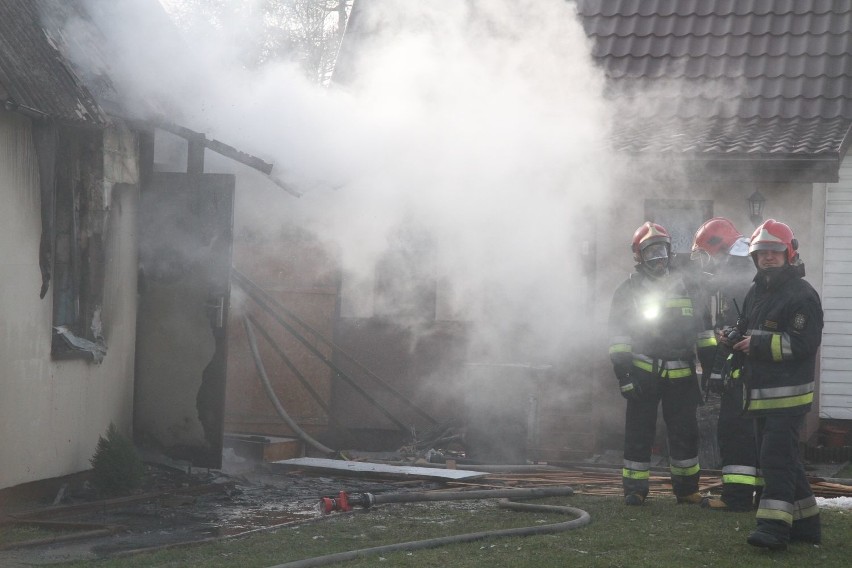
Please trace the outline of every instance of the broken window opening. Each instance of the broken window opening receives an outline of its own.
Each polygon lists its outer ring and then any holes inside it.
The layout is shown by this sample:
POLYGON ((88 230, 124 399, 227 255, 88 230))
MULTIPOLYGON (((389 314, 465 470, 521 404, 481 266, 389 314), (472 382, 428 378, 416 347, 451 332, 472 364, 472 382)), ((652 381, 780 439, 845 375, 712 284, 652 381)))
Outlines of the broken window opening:
POLYGON ((54 359, 91 359, 98 364, 107 352, 101 328, 100 314, 103 297, 104 261, 102 232, 105 215, 103 200, 102 132, 75 130, 60 127, 55 162, 54 209, 53 300, 53 326, 51 354, 54 359))

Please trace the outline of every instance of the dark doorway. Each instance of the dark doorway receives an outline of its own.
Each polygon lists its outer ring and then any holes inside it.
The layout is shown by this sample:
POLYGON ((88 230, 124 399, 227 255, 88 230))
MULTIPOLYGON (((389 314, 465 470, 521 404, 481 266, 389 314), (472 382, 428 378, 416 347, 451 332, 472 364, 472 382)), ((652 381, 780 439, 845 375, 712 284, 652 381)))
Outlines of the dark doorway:
POLYGON ((221 468, 224 425, 224 405, 227 358, 227 331, 233 239, 234 175, 224 174, 156 173, 143 191, 140 212, 140 271, 134 403, 134 431, 138 446, 158 450, 175 459, 188 460, 196 467, 221 468))

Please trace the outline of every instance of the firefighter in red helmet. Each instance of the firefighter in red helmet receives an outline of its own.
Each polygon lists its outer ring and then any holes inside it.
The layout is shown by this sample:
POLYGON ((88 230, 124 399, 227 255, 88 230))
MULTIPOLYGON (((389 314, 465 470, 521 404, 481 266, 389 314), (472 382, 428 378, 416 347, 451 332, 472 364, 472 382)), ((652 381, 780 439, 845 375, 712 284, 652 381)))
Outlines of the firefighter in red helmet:
POLYGON ((642 505, 648 495, 651 455, 656 429, 658 407, 662 404, 663 417, 667 427, 672 485, 678 503, 700 503, 699 482, 697 407, 700 401, 700 391, 695 369, 695 343, 706 326, 694 300, 696 291, 672 264, 671 238, 665 228, 656 223, 646 222, 634 232, 631 247, 636 264, 634 273, 617 288, 613 296, 609 322, 611 339, 609 351, 622 396, 627 400, 624 445, 623 486, 626 505, 642 505))
POLYGON ((709 264, 718 264, 727 262, 727 255, 738 257, 747 258, 749 242, 736 228, 729 219, 721 217, 714 217, 701 225, 694 235, 692 246, 692 258, 706 258, 709 264))
POLYGON ((731 376, 728 359, 732 354, 728 337, 734 340, 743 331, 737 328, 738 321, 742 321, 739 311, 754 276, 754 267, 748 255, 748 241, 728 219, 717 217, 706 221, 696 232, 693 238, 691 259, 700 263, 702 270, 702 280, 713 317, 713 328, 706 332, 707 342, 699 352, 703 372, 702 381, 706 397, 713 393, 720 397, 716 436, 722 463, 722 493, 720 499, 703 498, 702 507, 718 510, 743 511, 752 510, 755 505, 755 494, 759 495, 762 481, 758 474, 753 419, 743 416, 743 389, 731 376), (702 353, 709 349, 707 356, 702 353))
POLYGON ((757 510, 757 526, 746 541, 756 547, 784 550, 790 540, 818 544, 822 540, 819 509, 805 474, 798 450, 799 433, 806 413, 810 410, 813 401, 816 355, 821 342, 823 315, 819 294, 804 278, 804 267, 797 252, 798 244, 790 227, 771 218, 754 230, 748 250, 758 271, 744 301, 743 312, 748 324, 745 336, 731 347, 744 355, 741 373, 746 391, 745 412, 755 420, 759 467, 764 479, 764 486, 757 510))

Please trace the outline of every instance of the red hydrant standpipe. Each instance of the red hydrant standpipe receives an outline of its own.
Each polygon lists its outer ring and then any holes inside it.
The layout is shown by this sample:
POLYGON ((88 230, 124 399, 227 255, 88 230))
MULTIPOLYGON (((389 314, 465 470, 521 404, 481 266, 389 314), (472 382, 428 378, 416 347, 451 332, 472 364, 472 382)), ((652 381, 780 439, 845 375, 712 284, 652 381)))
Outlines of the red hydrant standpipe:
MULTIPOLYGON (((347 512, 352 510, 352 504, 368 507, 371 505, 362 505, 360 496, 351 500, 348 494, 344 491, 340 491, 337 497, 322 497, 320 503, 320 510, 322 514, 329 514, 334 511, 343 512, 347 512)), ((361 494, 365 496, 370 494, 361 494)))
POLYGON ((558 496, 571 496, 575 493, 571 487, 548 487, 540 488, 456 491, 452 492, 419 492, 378 494, 364 493, 350 495, 341 490, 336 497, 321 497, 320 508, 325 515, 335 511, 344 512, 352 510, 353 506, 369 508, 376 504, 433 501, 443 501, 473 499, 506 498, 513 499, 531 499, 558 496))

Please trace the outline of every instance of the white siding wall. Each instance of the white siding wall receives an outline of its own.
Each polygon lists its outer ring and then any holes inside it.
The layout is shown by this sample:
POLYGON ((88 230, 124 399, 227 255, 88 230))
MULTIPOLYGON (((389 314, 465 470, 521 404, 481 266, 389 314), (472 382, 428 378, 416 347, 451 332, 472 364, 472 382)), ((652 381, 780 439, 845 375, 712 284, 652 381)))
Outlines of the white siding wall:
MULTIPOLYGON (((98 439, 111 421, 124 431, 130 433, 132 409, 136 303, 136 206, 138 191, 131 185, 113 193, 106 242, 107 263, 103 314, 108 350, 105 360, 99 365, 83 361, 52 361, 50 354, 52 311, 52 290, 40 300, 39 244, 41 229, 38 171, 29 120, 0 110, 0 433, 0 488, 87 470, 98 439)), ((107 180, 109 192, 113 181, 134 182, 128 179, 107 180)))
POLYGON ((825 319, 821 353, 820 418, 852 419, 852 159, 846 158, 840 169, 839 183, 827 185, 826 192, 825 228, 822 296, 825 319))

